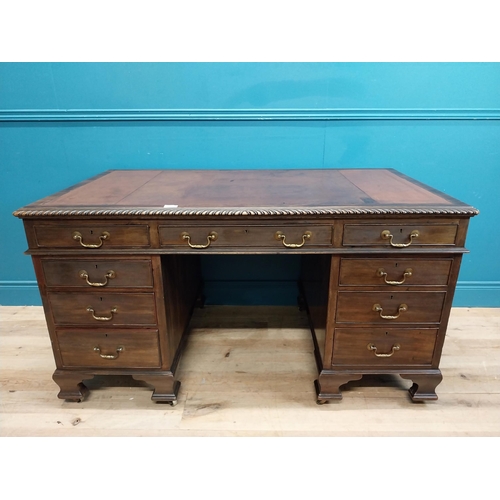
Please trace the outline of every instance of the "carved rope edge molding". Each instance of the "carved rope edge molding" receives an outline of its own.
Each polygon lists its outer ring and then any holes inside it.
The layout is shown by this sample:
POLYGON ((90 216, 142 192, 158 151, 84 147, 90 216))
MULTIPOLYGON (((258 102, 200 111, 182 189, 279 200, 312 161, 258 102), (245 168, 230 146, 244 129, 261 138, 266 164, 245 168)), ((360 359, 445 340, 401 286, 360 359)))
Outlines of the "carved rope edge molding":
POLYGON ((323 215, 415 215, 423 214, 444 215, 467 215, 472 216, 480 214, 478 209, 466 207, 468 208, 377 208, 313 208, 309 209, 301 208, 277 208, 255 209, 236 208, 220 209, 197 209, 193 208, 177 209, 79 209, 57 210, 53 209, 37 210, 16 210, 13 215, 20 218, 27 217, 88 216, 215 216, 300 216, 323 215))

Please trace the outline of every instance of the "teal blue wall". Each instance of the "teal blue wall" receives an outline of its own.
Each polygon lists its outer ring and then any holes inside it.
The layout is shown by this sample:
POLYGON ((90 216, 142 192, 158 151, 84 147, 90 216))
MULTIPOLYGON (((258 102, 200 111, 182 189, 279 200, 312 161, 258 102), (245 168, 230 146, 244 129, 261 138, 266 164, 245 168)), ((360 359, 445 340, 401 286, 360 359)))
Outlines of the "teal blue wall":
MULTIPOLYGON (((30 258, 22 254, 27 247, 21 221, 11 216, 14 209, 110 168, 270 168, 391 167, 477 207, 482 213, 471 220, 467 246, 472 252, 464 257, 454 306, 500 306, 500 237, 498 229, 500 181, 500 64, 463 63, 441 64, 413 63, 265 63, 168 63, 162 64, 136 63, 1 63, 0 68, 0 216, 2 235, 0 242, 0 304, 40 304, 30 258)), ((205 276, 209 282, 211 301, 260 300, 281 296, 283 301, 294 300, 289 284, 298 271, 297 259, 279 262, 271 256, 258 258, 251 256, 245 266, 216 257, 204 260, 205 276), (228 281, 243 267, 247 272, 236 276, 257 293, 245 294, 243 287, 228 292, 228 281), (271 271, 275 289, 261 283, 271 271)))

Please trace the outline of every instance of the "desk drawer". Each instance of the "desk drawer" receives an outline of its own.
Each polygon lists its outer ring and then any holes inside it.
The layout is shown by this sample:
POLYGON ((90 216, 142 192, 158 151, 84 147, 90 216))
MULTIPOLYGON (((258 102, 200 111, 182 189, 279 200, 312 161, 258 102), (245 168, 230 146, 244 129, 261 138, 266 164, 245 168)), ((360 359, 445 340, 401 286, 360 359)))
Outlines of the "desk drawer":
POLYGON ((144 330, 140 331, 128 330, 110 330, 100 331, 80 329, 64 330, 56 331, 57 340, 64 368, 104 368, 108 369, 119 368, 160 368, 160 354, 157 330, 144 330))
POLYGON ((398 323, 440 323, 446 292, 408 292, 404 291, 388 292, 345 292, 341 291, 338 295, 336 321, 338 323, 381 323, 385 324, 398 323))
POLYGON ((343 246, 385 246, 389 247, 400 248, 438 245, 455 245, 456 236, 458 228, 458 224, 449 223, 437 224, 401 223, 388 222, 379 224, 352 224, 348 223, 344 225, 343 242, 343 246))
POLYGON ((33 228, 37 246, 43 248, 47 247, 56 248, 69 248, 95 250, 110 248, 129 247, 150 247, 149 226, 145 224, 134 224, 126 225, 99 223, 92 224, 75 221, 74 223, 53 225, 44 224, 34 225, 33 228))
POLYGON ((157 325, 154 293, 148 293, 79 293, 73 292, 69 293, 49 292, 48 297, 55 325, 81 325, 98 327, 145 325, 157 325))
POLYGON ((332 365, 363 365, 384 367, 394 365, 431 365, 438 331, 437 329, 354 328, 339 328, 335 330, 332 365))
POLYGON ((442 285, 447 285, 451 266, 452 259, 401 259, 389 257, 381 259, 349 258, 342 258, 340 266, 339 285, 344 286, 376 286, 395 287, 400 286, 409 287, 419 285, 427 285, 431 286, 442 285))
POLYGON ((126 288, 153 288, 153 282, 151 260, 110 260, 80 259, 76 260, 56 259, 41 259, 45 282, 47 287, 81 287, 87 289, 97 288, 101 289, 126 288))
POLYGON ((273 247, 279 249, 285 248, 289 249, 307 247, 332 246, 332 227, 328 225, 320 226, 316 225, 308 226, 203 226, 171 226, 159 225, 160 246, 164 247, 169 246, 200 249, 227 247, 273 247))

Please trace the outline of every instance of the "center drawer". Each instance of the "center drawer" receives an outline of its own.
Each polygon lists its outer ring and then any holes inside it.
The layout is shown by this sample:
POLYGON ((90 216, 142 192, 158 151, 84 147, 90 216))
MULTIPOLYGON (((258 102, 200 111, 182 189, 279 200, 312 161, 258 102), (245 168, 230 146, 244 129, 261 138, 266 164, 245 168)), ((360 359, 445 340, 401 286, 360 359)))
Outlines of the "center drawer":
POLYGON ((414 292, 398 291, 393 293, 389 292, 353 292, 341 291, 338 295, 336 319, 336 323, 381 323, 385 324, 398 323, 440 323, 446 292, 414 292))
POLYGON ((158 334, 158 330, 110 330, 100 331, 81 329, 58 329, 56 335, 63 367, 77 368, 155 368, 160 367, 160 356, 158 334))
POLYGON ((253 226, 249 225, 239 226, 171 226, 159 225, 160 246, 164 247, 170 246, 200 249, 223 247, 272 247, 277 249, 284 248, 292 249, 332 245, 332 227, 328 225, 300 226, 253 226))
POLYGON ((156 325, 157 321, 154 293, 105 293, 101 294, 92 292, 81 293, 73 292, 69 293, 49 292, 48 297, 55 325, 82 325, 98 327, 145 325, 156 325))

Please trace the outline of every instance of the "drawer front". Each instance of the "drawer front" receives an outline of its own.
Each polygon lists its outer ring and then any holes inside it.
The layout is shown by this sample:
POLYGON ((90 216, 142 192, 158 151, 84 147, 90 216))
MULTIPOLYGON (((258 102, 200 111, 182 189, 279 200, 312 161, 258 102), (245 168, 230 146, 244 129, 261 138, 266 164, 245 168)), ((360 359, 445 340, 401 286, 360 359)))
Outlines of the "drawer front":
POLYGON ((99 327, 145 325, 156 325, 156 307, 153 293, 79 293, 73 292, 69 293, 49 292, 48 297, 54 320, 55 325, 81 325, 99 327))
POLYGON ((332 246, 332 226, 323 226, 205 226, 201 227, 177 226, 159 226, 160 245, 200 249, 223 247, 272 247, 277 249, 328 246, 332 246))
POLYGON ((413 224, 397 224, 392 223, 372 224, 345 224, 343 236, 343 246, 384 246, 398 248, 414 247, 430 245, 455 245, 455 241, 458 228, 458 224, 419 224, 417 222, 413 224))
POLYGON ((370 365, 377 366, 406 365, 431 365, 438 331, 437 329, 409 329, 379 328, 339 328, 335 330, 332 365, 370 365))
POLYGON ((77 367, 110 369, 117 368, 160 368, 160 354, 158 336, 158 330, 147 330, 137 331, 131 330, 117 331, 109 330, 101 331, 77 329, 59 330, 56 333, 63 366, 68 368, 77 367))
POLYGON ((380 259, 341 258, 339 284, 343 286, 401 286, 405 287, 419 285, 447 285, 451 266, 452 259, 399 259, 389 257, 380 259))
POLYGON ((387 292, 342 292, 338 294, 336 323, 371 323, 375 324, 410 323, 440 323, 446 292, 414 292, 398 291, 393 293, 387 292))
POLYGON ((107 289, 120 288, 153 288, 153 283, 151 260, 94 260, 82 259, 78 260, 52 259, 42 259, 42 267, 47 287, 75 287, 107 289))
POLYGON ((110 248, 129 247, 150 247, 149 229, 149 225, 133 225, 93 224, 83 224, 76 221, 72 224, 54 225, 34 225, 34 230, 36 241, 38 247, 87 249, 88 250, 94 250, 110 248))

